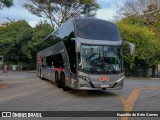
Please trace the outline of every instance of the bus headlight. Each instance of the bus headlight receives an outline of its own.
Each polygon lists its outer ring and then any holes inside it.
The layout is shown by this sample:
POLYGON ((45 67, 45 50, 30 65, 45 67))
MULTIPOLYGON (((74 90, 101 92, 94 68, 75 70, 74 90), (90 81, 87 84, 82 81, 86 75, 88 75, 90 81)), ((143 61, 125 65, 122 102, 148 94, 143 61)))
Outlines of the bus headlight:
POLYGON ((82 76, 80 76, 78 77, 88 82, 90 82, 90 79, 88 77, 82 76))
POLYGON ((80 78, 84 80, 89 83, 92 88, 95 88, 92 82, 88 77, 82 76, 77 76, 80 78))
POLYGON ((124 76, 120 77, 119 78, 116 82, 118 83, 119 82, 123 79, 124 79, 124 76))

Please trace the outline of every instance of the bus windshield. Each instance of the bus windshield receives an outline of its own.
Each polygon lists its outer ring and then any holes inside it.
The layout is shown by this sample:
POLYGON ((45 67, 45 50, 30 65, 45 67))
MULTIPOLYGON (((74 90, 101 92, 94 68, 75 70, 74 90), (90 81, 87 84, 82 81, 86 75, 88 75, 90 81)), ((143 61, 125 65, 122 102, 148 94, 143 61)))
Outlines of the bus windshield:
POLYGON ((117 28, 116 25, 110 22, 104 21, 105 20, 89 19, 79 19, 75 21, 76 25, 77 37, 83 38, 84 39, 101 40, 115 41, 119 41, 120 40, 120 36, 117 28))
POLYGON ((123 72, 122 51, 122 47, 120 46, 100 46, 86 45, 82 45, 81 48, 81 50, 79 58, 79 62, 78 67, 80 71, 83 71, 87 73, 100 74, 107 74, 105 73, 114 74, 123 72))

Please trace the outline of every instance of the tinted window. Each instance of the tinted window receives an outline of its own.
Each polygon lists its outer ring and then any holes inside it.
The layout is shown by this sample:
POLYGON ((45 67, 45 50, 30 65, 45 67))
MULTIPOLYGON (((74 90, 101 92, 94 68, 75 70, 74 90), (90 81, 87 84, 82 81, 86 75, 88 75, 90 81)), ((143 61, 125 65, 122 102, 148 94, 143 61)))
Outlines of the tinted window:
POLYGON ((66 48, 68 53, 70 66, 71 72, 76 74, 76 58, 75 45, 75 41, 70 41, 66 44, 66 48))
POLYGON ((52 66, 53 65, 55 67, 63 67, 64 62, 63 61, 62 55, 60 54, 56 54, 46 57, 46 62, 47 66, 52 66))
POLYGON ((54 32, 44 40, 38 45, 37 50, 39 51, 49 47, 63 40, 65 40, 69 39, 73 37, 74 39, 74 31, 73 22, 69 20, 70 21, 68 21, 63 24, 54 32))
POLYGON ((45 39, 41 41, 43 42, 40 42, 37 46, 37 51, 40 51, 53 45, 57 42, 56 41, 53 37, 52 35, 49 36, 45 39))
POLYGON ((76 24, 77 37, 83 38, 85 39, 102 40, 107 40, 116 41, 120 40, 119 33, 117 28, 115 24, 113 24, 113 23, 102 20, 94 19, 78 19, 80 20, 75 20, 76 24))
POLYGON ((122 47, 120 46, 104 46, 86 45, 82 45, 81 48, 81 50, 79 58, 79 62, 78 66, 79 70, 81 70, 85 72, 94 74, 95 73, 103 74, 112 73, 110 74, 117 73, 121 73, 123 70, 122 52, 122 47))
POLYGON ((62 39, 67 36, 72 32, 74 32, 73 22, 69 20, 69 21, 66 22, 59 27, 54 34, 58 37, 62 39))

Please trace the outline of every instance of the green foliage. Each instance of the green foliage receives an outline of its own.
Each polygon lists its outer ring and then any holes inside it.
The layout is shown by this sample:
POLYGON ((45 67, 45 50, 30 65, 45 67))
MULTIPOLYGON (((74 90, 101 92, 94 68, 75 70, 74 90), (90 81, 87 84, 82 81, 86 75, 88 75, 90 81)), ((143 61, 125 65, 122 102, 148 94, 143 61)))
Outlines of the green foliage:
MULTIPOLYGON (((115 18, 123 18, 118 24, 121 32, 122 38, 126 40, 126 41, 130 41, 136 44, 136 56, 132 57, 126 54, 125 57, 125 61, 128 65, 127 68, 129 68, 126 72, 131 68, 128 66, 134 66, 136 67, 134 74, 140 66, 141 68, 146 75, 148 68, 152 68, 152 77, 156 76, 155 75, 155 71, 156 65, 160 64, 160 15, 160 7, 159 0, 126 0, 123 5, 119 7, 119 9, 115 18)), ((125 51, 126 53, 126 49, 125 47, 125 51)), ((133 74, 133 70, 132 73, 130 74, 133 74)))
POLYGON ((138 26, 147 26, 148 24, 146 20, 138 16, 132 15, 130 16, 129 16, 125 18, 124 17, 122 21, 124 22, 122 23, 125 23, 138 26))
POLYGON ((23 6, 27 9, 33 14, 40 17, 48 18, 53 26, 55 24, 56 26, 60 26, 61 24, 67 20, 72 17, 84 15, 94 16, 96 14, 96 10, 99 8, 100 8, 96 1, 97 0, 30 0, 23 6))
POLYGON ((0 0, 0 9, 3 9, 5 7, 9 8, 10 7, 13 5, 13 0, 0 0))
POLYGON ((3 55, 4 57, 4 62, 5 62, 22 65, 24 69, 31 69, 34 67, 35 69, 35 62, 36 57, 35 57, 37 52, 36 49, 37 45, 49 34, 54 30, 49 24, 45 22, 41 22, 34 28, 31 27, 27 22, 23 20, 20 20, 16 22, 12 22, 6 27, 4 27, 0 26, 0 55, 3 55))
POLYGON ((124 41, 128 41, 133 43, 136 45, 136 49, 134 57, 130 56, 127 48, 124 49, 125 57, 124 55, 125 61, 125 62, 130 64, 133 67, 135 64, 135 62, 142 63, 150 67, 151 66, 158 64, 159 60, 160 61, 159 57, 158 59, 157 57, 159 53, 159 41, 157 41, 156 36, 156 34, 146 26, 142 20, 137 18, 131 19, 131 17, 127 17, 129 18, 125 18, 121 21, 116 24, 118 25, 121 35, 121 36, 124 41), (138 22, 135 22, 136 21, 138 22))
POLYGON ((4 56, 5 56, 5 60, 10 61, 14 61, 16 64, 18 61, 22 61, 27 59, 27 55, 26 57, 25 53, 23 49, 23 45, 24 47, 27 43, 29 39, 30 40, 32 36, 32 29, 28 24, 27 22, 23 20, 19 20, 19 21, 9 24, 6 28, 1 27, 0 29, 1 33, 0 34, 0 44, 1 42, 0 47, 1 45, 0 51, 2 51, 4 56))
POLYGON ((20 62, 16 65, 22 65, 22 70, 34 70, 36 66, 36 64, 32 63, 20 62))
POLYGON ((28 58, 33 58, 33 55, 35 58, 35 55, 37 51, 36 52, 37 48, 37 45, 49 34, 53 31, 54 31, 54 28, 50 26, 51 25, 46 22, 47 21, 42 22, 42 20, 38 25, 37 24, 35 28, 33 28, 33 30, 32 39, 29 41, 28 42, 26 45, 26 46, 23 47, 24 52, 27 54, 28 58))

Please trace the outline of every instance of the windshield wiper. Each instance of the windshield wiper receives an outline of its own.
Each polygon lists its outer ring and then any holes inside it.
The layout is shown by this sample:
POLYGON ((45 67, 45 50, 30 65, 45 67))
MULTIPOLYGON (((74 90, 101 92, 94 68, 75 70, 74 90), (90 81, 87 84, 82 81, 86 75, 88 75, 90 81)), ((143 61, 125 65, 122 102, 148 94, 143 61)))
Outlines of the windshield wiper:
POLYGON ((117 74, 115 73, 117 73, 119 72, 114 70, 110 72, 117 74))
POLYGON ((97 70, 95 69, 90 69, 90 72, 95 72, 99 74, 101 73, 97 70))

